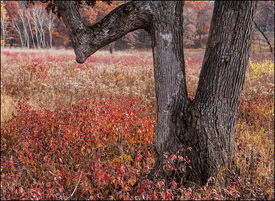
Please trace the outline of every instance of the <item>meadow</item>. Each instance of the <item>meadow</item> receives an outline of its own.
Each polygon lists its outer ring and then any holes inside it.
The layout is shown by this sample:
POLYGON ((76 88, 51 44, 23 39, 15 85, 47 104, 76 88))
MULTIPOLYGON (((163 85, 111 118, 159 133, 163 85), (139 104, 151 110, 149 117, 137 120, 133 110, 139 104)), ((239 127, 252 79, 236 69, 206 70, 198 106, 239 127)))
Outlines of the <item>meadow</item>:
MULTIPOLYGON (((163 180, 151 181, 145 177, 154 164, 156 152, 155 148, 156 138, 155 134, 156 120, 153 64, 151 51, 118 51, 111 54, 107 51, 99 51, 92 56, 82 65, 76 63, 73 50, 46 50, 2 49, 1 54, 1 199, 39 200, 44 199, 60 200, 77 199, 155 199, 199 200, 212 199, 226 200, 245 199, 253 200, 260 199, 274 200, 274 58, 272 54, 261 52, 252 53, 248 67, 239 110, 239 118, 236 129, 235 142, 235 153, 230 167, 221 171, 216 179, 210 178, 208 183, 202 187, 192 183, 182 184, 163 180)), ((203 58, 204 50, 185 50, 187 82, 190 99, 194 97, 203 58)), ((173 169, 173 162, 178 155, 167 156, 167 166, 173 169)), ((190 161, 179 157, 187 166, 190 161)))

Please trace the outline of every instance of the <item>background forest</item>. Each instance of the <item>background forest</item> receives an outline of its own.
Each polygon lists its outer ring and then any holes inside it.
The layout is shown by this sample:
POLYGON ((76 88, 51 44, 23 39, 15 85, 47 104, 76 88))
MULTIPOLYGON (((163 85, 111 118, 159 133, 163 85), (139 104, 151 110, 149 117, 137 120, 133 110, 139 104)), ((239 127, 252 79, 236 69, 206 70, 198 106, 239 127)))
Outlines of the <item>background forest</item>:
MULTIPOLYGON (((63 22, 56 17, 56 15, 47 12, 44 5, 38 2, 29 5, 27 1, 1 1, 1 46, 12 47, 43 48, 53 48, 70 47, 70 42, 63 22)), ((184 8, 184 44, 185 48, 204 48, 206 45, 214 3, 213 1, 186 1, 184 8)), ((255 31, 253 39, 253 44, 258 48, 263 49, 268 48, 266 38, 267 38, 274 47, 274 39, 273 35, 274 31, 274 14, 272 1, 260 1, 258 7, 255 21, 262 32, 258 31, 255 31), (266 39, 262 34, 264 32, 266 39)), ((132 48, 131 49, 151 48, 151 42, 150 37, 146 31, 142 30, 137 30, 125 36, 112 44, 117 50, 132 48)), ((113 1, 110 5, 99 0, 93 8, 84 4, 80 11, 84 21, 89 24, 92 24, 100 20, 114 8, 123 3, 123 1, 113 1)))

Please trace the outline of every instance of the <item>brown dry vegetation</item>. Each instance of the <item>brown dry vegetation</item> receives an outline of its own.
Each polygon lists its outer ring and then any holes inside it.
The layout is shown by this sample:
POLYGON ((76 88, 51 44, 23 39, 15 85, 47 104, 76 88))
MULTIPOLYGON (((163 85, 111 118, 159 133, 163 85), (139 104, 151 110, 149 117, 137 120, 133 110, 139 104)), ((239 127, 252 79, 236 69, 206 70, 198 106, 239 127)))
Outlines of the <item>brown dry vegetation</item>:
MULTIPOLYGON (((14 50, 10 52, 18 53, 16 61, 11 58, 8 59, 3 55, 2 72, 2 76, 1 89, 2 93, 16 100, 24 99, 29 96, 31 105, 38 109, 40 105, 53 109, 56 107, 66 107, 72 104, 78 104, 82 99, 87 98, 90 100, 108 98, 121 96, 134 97, 141 97, 143 101, 149 104, 153 104, 154 100, 154 89, 152 65, 140 66, 138 62, 132 61, 129 63, 132 65, 123 65, 123 59, 128 59, 128 56, 132 56, 137 54, 137 52, 130 53, 124 52, 116 52, 115 56, 118 62, 110 63, 109 58, 110 54, 106 51, 96 53, 94 57, 102 57, 96 62, 88 62, 83 65, 77 64, 74 60, 74 56, 72 51, 49 51, 45 50, 35 53, 37 58, 42 58, 37 61, 28 61, 29 58, 23 58, 20 54, 20 50, 16 51, 14 50), (53 57, 57 59, 57 62, 48 62, 46 58, 53 57), (38 72, 42 74, 41 78, 37 77, 38 72), (48 75, 43 78, 43 73, 48 75)), ((143 59, 149 60, 148 63, 152 62, 150 57, 151 55, 148 51, 137 55, 143 59)))

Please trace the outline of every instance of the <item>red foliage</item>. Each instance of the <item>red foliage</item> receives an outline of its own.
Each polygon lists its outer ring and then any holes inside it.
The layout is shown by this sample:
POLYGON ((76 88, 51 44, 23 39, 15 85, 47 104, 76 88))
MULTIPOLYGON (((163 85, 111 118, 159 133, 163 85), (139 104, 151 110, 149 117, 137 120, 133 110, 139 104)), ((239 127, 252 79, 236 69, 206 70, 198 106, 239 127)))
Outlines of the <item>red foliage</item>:
MULTIPOLYGON (((153 166, 153 150, 154 132, 156 123, 155 114, 150 108, 142 106, 139 99, 127 99, 121 98, 119 99, 91 102, 85 98, 79 105, 72 105, 71 111, 65 108, 57 108, 53 111, 44 108, 39 111, 33 110, 26 99, 18 104, 18 113, 11 121, 3 124, 1 130, 2 145, 1 164, 3 186, 7 187, 4 194, 7 199, 68 199, 70 194, 80 181, 80 184, 74 196, 83 199, 133 199, 135 194, 143 199, 174 199, 174 193, 170 190, 163 194, 163 188, 165 183, 176 191, 177 183, 173 180, 175 175, 168 177, 172 180, 171 184, 164 180, 156 182, 156 184, 142 176, 153 166), (137 183, 137 187, 133 186, 137 183)), ((190 163, 188 157, 183 158, 181 153, 183 149, 168 157, 164 164, 164 171, 176 173, 176 166, 180 160, 186 164, 190 163)))
MULTIPOLYGON (((31 175, 33 183, 24 184, 24 187, 17 188, 16 185, 11 185, 10 193, 17 199, 31 199, 35 198, 40 199, 56 199, 63 192, 72 192, 78 177, 80 169, 84 174, 84 181, 82 181, 82 187, 78 192, 85 191, 89 189, 99 189, 103 187, 111 191, 122 188, 129 183, 133 184, 136 180, 137 172, 131 164, 135 161, 137 162, 136 167, 140 167, 145 164, 145 160, 152 158, 148 151, 152 145, 154 129, 156 123, 155 114, 150 111, 146 108, 138 105, 138 99, 132 100, 122 98, 115 100, 107 100, 103 102, 90 102, 86 99, 79 105, 73 105, 71 110, 57 108, 53 111, 46 109, 39 111, 35 111, 27 104, 27 100, 19 103, 17 116, 8 123, 4 124, 1 129, 1 135, 5 145, 1 144, 3 153, 1 156, 2 162, 1 166, 2 172, 6 173, 4 177, 7 182, 11 179, 19 180, 18 175, 18 170, 24 168, 31 175), (127 147, 128 150, 122 150, 121 147, 127 147), (138 153, 136 150, 142 150, 138 153), (140 157, 142 152, 142 161, 140 157), (44 194, 40 192, 48 192, 44 194)), ((101 191, 96 190, 97 193, 101 191)))

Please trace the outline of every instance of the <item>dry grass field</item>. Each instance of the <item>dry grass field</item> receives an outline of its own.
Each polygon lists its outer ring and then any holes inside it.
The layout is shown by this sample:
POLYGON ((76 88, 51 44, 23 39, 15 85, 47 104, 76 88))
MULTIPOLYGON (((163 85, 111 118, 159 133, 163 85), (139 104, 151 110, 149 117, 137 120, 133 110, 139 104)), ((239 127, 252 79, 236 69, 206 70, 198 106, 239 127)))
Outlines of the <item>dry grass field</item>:
MULTIPOLYGON (((253 53, 248 68, 240 106, 239 120, 237 125, 235 139, 235 154, 230 168, 221 171, 215 181, 210 179, 206 186, 200 188, 194 184, 181 185, 175 182, 159 181, 154 183, 144 177, 153 166, 155 158, 155 128, 156 124, 153 64, 151 51, 118 51, 111 54, 107 51, 100 51, 91 56, 84 65, 76 64, 73 50, 46 50, 2 49, 1 54, 1 199, 157 199, 204 199, 274 199, 274 57, 269 53, 253 53)), ((203 57, 204 50, 186 50, 185 54, 188 91, 191 99, 194 97, 203 57)))

